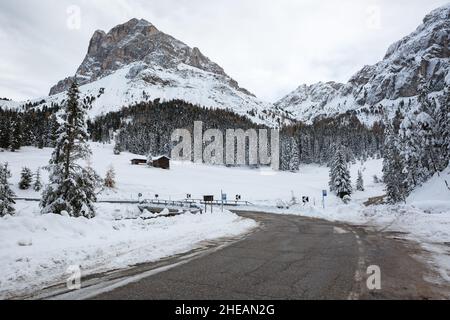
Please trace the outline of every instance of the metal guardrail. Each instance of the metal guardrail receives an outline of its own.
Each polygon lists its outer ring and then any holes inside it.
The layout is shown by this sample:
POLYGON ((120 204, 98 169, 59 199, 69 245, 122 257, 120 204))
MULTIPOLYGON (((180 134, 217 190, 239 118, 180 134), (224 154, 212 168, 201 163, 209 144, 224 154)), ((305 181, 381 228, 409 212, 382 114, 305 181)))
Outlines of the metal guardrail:
MULTIPOLYGON (((254 205, 250 202, 248 201, 241 201, 243 200, 236 201, 232 201, 224 200, 223 203, 224 206, 239 206, 241 205, 250 206, 254 205)), ((220 200, 215 200, 211 202, 205 202, 204 200, 198 199, 193 199, 191 200, 184 200, 187 201, 191 201, 198 204, 203 205, 207 204, 208 205, 220 206, 222 205, 222 201, 220 200)))
MULTIPOLYGON (((99 203, 124 204, 153 204, 157 205, 178 206, 184 206, 192 204, 206 205, 221 206, 223 202, 220 200, 216 200, 212 202, 206 202, 200 199, 171 200, 153 199, 155 200, 145 199, 140 201, 136 200, 100 200, 96 202, 99 203)), ((241 206, 239 205, 249 206, 254 205, 250 202, 246 201, 223 201, 224 206, 241 206)), ((40 198, 27 198, 17 197, 12 199, 19 201, 23 201, 40 202, 40 198)))
MULTIPOLYGON (((138 204, 141 202, 137 200, 100 200, 96 202, 99 203, 108 203, 115 204, 113 203, 122 204, 138 204)), ((41 199, 35 198, 27 198, 15 197, 17 198, 13 198, 13 200, 18 201, 25 201, 36 202, 40 202, 41 199)))

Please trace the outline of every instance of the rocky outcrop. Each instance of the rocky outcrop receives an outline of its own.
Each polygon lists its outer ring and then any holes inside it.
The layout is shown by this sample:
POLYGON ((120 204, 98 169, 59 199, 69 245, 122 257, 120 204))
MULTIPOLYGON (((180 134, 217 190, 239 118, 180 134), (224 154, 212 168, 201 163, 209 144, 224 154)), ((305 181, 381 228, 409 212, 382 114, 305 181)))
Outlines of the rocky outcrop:
POLYGON ((89 111, 89 116, 95 117, 136 103, 155 100, 183 100, 190 103, 210 108, 229 109, 240 115, 246 116, 255 122, 272 126, 279 125, 282 120, 282 111, 275 109, 272 104, 261 101, 248 91, 239 87, 238 82, 228 76, 222 68, 207 57, 197 48, 192 48, 180 41, 160 31, 148 21, 134 19, 115 27, 107 33, 103 31, 96 31, 90 41, 87 54, 73 77, 62 80, 51 89, 47 103, 64 103, 65 93, 75 78, 80 86, 80 97, 91 97, 92 107, 89 111))
POLYGON ((450 3, 433 11, 424 18, 423 24, 418 27, 416 31, 390 46, 383 60, 372 66, 366 66, 353 76, 347 84, 338 86, 333 89, 328 85, 320 83, 310 86, 302 86, 275 104, 279 107, 285 109, 297 115, 300 120, 311 119, 329 112, 334 113, 345 112, 352 108, 356 109, 366 106, 370 107, 387 101, 413 97, 417 95, 420 81, 422 77, 426 79, 432 91, 439 92, 449 85, 450 63, 450 3))
MULTIPOLYGON (((67 90, 71 82, 76 78, 80 85, 87 84, 109 75, 125 66, 138 62, 167 69, 175 69, 181 63, 222 76, 228 77, 222 68, 202 54, 198 48, 191 48, 180 41, 160 31, 149 22, 144 20, 132 19, 126 23, 115 27, 110 32, 96 31, 90 41, 87 55, 74 76, 61 81, 50 90, 50 96, 67 90)), ((241 90, 236 82, 230 78, 228 83, 235 88, 241 90)))

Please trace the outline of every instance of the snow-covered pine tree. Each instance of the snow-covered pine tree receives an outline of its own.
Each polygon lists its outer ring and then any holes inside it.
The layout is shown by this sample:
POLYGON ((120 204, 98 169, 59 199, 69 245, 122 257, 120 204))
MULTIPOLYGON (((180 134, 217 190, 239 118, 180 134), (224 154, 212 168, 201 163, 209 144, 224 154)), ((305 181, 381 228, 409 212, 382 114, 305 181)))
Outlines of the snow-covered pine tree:
POLYGON ((350 174, 347 166, 346 159, 346 153, 341 146, 336 153, 330 169, 330 185, 331 190, 335 192, 338 197, 343 198, 352 194, 352 188, 350 174))
POLYGON ((402 173, 405 177, 404 183, 406 194, 408 194, 418 185, 424 181, 424 171, 422 168, 422 152, 420 144, 420 139, 418 132, 416 117, 414 113, 409 113, 401 123, 399 133, 399 138, 397 142, 397 146, 400 151, 400 156, 402 160, 402 173))
POLYGON ((297 172, 299 171, 300 163, 300 159, 299 150, 297 142, 293 137, 291 140, 291 144, 289 166, 289 171, 293 172, 297 172))
POLYGON ((106 174, 104 181, 104 185, 105 187, 110 189, 114 189, 116 185, 115 178, 115 171, 112 165, 111 165, 106 174))
POLYGON ((10 126, 9 119, 5 119, 4 121, 3 118, 1 122, 0 120, 0 148, 7 149, 9 149, 10 145, 10 140, 11 130, 10 126))
POLYGON ((373 183, 378 184, 381 182, 379 177, 376 175, 374 175, 373 178, 373 183))
POLYGON ((59 123, 57 118, 55 114, 52 114, 52 115, 49 120, 49 125, 47 129, 48 129, 47 136, 47 145, 51 147, 55 147, 57 143, 58 135, 59 123))
POLYGON ((405 183, 406 177, 403 172, 403 163, 398 146, 398 134, 395 126, 396 120, 391 124, 386 116, 385 121, 386 125, 385 134, 383 168, 383 178, 386 188, 388 202, 393 204, 406 200, 406 194, 405 183))
POLYGON ((94 204, 97 200, 96 189, 101 187, 101 183, 102 181, 100 177, 90 165, 86 166, 88 167, 82 169, 81 174, 77 176, 77 180, 78 190, 75 191, 76 208, 79 208, 78 216, 82 216, 87 218, 91 218, 95 217, 95 209, 94 204))
POLYGON ((113 151, 114 155, 120 155, 122 150, 121 146, 120 148, 120 143, 116 140, 113 151))
POLYGON ((284 136, 281 137, 280 156, 280 170, 283 171, 289 171, 289 167, 291 150, 290 139, 289 139, 284 136))
POLYGON ((356 190, 361 191, 365 191, 363 178, 362 173, 361 171, 358 171, 358 176, 356 184, 356 190))
POLYGON ((430 91, 429 87, 425 80, 422 80, 421 83, 418 96, 419 108, 417 117, 416 117, 420 150, 421 150, 421 183, 429 179, 434 173, 438 171, 438 153, 440 153, 439 146, 438 128, 437 119, 437 105, 434 99, 430 99, 428 95, 430 91))
POLYGON ((439 144, 438 142, 440 152, 438 154, 438 169, 441 171, 445 169, 449 165, 450 157, 450 88, 445 88, 444 95, 442 103, 441 103, 438 115, 438 130, 439 144))
POLYGON ((7 215, 13 215, 15 212, 14 206, 15 202, 14 199, 15 195, 13 191, 11 190, 9 182, 9 178, 11 178, 11 174, 8 167, 8 163, 4 163, 6 164, 0 165, 0 217, 3 217, 7 215))
POLYGON ((22 129, 21 124, 19 119, 16 119, 12 125, 13 129, 12 128, 12 133, 10 137, 10 147, 12 152, 16 152, 15 151, 20 149, 21 148, 22 140, 22 129))
POLYGON ((42 190, 42 184, 41 179, 40 168, 38 168, 35 174, 35 178, 33 186, 34 191, 39 192, 42 190))
POLYGON ((80 105, 79 98, 79 91, 77 83, 74 81, 69 90, 67 96, 67 100, 62 117, 63 123, 58 129, 58 137, 54 151, 47 167, 49 171, 49 183, 43 193, 41 203, 42 213, 49 213, 60 214, 65 211, 71 216, 76 217, 84 216, 90 218, 95 217, 94 204, 96 200, 95 189, 98 185, 98 175, 94 172, 92 168, 83 168, 79 163, 80 160, 85 160, 90 156, 91 152, 87 143, 88 135, 86 129, 85 117, 88 104, 84 101, 80 105))
POLYGON ((23 190, 27 190, 31 187, 33 175, 31 170, 29 168, 25 167, 22 170, 21 174, 21 178, 19 182, 19 189, 23 190))

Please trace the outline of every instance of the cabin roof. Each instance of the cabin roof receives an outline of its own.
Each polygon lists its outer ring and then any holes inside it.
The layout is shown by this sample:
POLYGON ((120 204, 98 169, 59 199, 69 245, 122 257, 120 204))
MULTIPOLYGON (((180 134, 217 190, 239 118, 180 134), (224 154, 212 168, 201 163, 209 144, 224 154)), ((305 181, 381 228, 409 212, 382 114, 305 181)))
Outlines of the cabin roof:
POLYGON ((155 161, 159 160, 164 158, 168 160, 172 160, 168 157, 166 156, 160 156, 156 157, 153 157, 152 160, 155 161))

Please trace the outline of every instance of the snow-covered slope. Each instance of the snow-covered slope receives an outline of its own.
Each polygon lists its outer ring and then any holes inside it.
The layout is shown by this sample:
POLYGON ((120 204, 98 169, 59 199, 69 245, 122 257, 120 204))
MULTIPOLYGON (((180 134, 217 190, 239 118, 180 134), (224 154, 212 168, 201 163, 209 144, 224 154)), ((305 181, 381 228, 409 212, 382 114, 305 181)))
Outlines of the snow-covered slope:
MULTIPOLYGON (((218 75, 181 63, 174 69, 166 69, 156 66, 150 66, 140 62, 134 62, 96 81, 81 86, 82 96, 89 96, 96 97, 88 116, 93 117, 113 111, 118 111, 123 107, 138 102, 160 99, 164 101, 179 99, 195 104, 211 108, 230 109, 236 113, 250 117, 254 122, 274 125, 273 118, 262 119, 257 116, 264 110, 271 110, 273 106, 258 100, 254 97, 225 84, 226 76, 218 75), (258 110, 253 117, 247 113, 252 110, 258 110)), ((46 103, 57 102, 61 103, 66 97, 65 92, 46 98, 46 103)))
MULTIPOLYGON (((82 96, 96 97, 90 114, 91 118, 106 112, 119 111, 122 107, 138 102, 160 99, 165 100, 179 99, 210 108, 229 109, 239 114, 248 116, 256 122, 272 125, 276 123, 277 117, 272 117, 272 112, 275 112, 272 104, 261 101, 248 91, 240 87, 237 82, 227 75, 221 67, 202 54, 198 48, 191 48, 182 42, 160 31, 150 23, 144 20, 132 19, 126 23, 115 27, 110 32, 96 31, 91 39, 87 55, 74 76, 61 81, 51 89, 49 97, 37 99, 29 102, 37 103, 45 99, 47 104, 54 102, 60 103, 65 97, 65 92, 76 77, 82 96)), ((9 102, 0 105, 11 107, 15 103, 9 102)), ((16 103, 16 107, 25 103, 16 103)))
POLYGON ((407 199, 407 203, 415 206, 421 208, 423 208, 429 211, 445 212, 448 213, 450 212, 450 165, 447 169, 440 173, 434 175, 431 179, 415 190, 412 193, 407 199))
POLYGON ((347 84, 330 83, 319 83, 309 86, 303 85, 279 101, 275 105, 290 112, 295 118, 305 121, 310 121, 319 116, 331 116, 345 112, 349 110, 361 111, 365 109, 369 111, 359 113, 360 118, 366 122, 370 122, 376 112, 370 112, 371 108, 381 105, 388 108, 397 104, 402 100, 413 99, 417 95, 421 77, 429 81, 432 92, 441 93, 445 86, 450 86, 450 3, 433 11, 424 18, 423 24, 418 27, 416 31, 390 46, 383 60, 372 66, 366 66, 353 76, 347 84))

